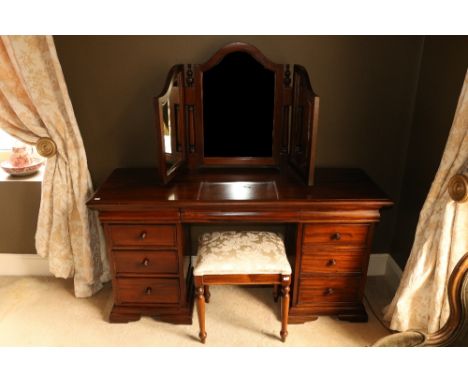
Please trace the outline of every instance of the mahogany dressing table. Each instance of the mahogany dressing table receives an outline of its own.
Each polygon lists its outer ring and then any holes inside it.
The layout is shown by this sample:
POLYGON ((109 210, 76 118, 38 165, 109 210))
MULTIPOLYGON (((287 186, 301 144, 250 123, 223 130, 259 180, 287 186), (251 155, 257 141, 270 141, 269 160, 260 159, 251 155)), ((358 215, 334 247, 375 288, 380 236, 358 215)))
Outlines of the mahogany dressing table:
POLYGON ((320 315, 334 315, 350 321, 367 321, 367 315, 362 302, 374 226, 379 220, 381 208, 393 204, 386 196, 360 169, 315 169, 315 141, 318 119, 318 97, 313 93, 305 68, 295 65, 291 74, 289 65, 274 64, 253 46, 235 42, 224 47, 203 65, 176 65, 171 69, 163 92, 155 99, 157 140, 159 152, 158 168, 125 168, 115 170, 88 202, 89 208, 99 211, 99 217, 104 229, 113 278, 114 305, 110 317, 110 322, 128 322, 146 315, 179 324, 191 324, 194 298, 191 257, 197 252, 192 248, 191 227, 195 225, 265 224, 279 227, 284 234, 288 258, 293 269, 289 323, 299 323, 315 319, 320 315))

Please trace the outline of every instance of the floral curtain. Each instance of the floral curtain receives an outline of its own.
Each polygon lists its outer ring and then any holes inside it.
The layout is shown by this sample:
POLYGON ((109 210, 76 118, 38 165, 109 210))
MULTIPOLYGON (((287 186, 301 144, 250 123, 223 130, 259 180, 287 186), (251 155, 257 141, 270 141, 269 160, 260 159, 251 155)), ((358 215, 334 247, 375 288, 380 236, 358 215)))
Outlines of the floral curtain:
POLYGON ((450 275, 455 265, 468 250, 468 203, 457 203, 451 199, 447 190, 448 184, 453 175, 467 173, 468 169, 468 72, 467 72, 453 122, 440 165, 420 214, 412 250, 406 266, 397 292, 392 302, 386 309, 384 319, 388 321, 391 329, 402 331, 413 329, 419 329, 431 334, 442 328, 449 315, 449 307, 447 295, 447 286, 450 275))
POLYGON ((49 270, 57 277, 67 278, 74 277, 75 295, 79 297, 87 297, 99 290, 104 282, 110 279, 109 271, 104 249, 101 229, 95 213, 87 210, 85 203, 93 190, 83 143, 75 117, 52 36, 0 36, 0 127, 13 136, 29 144, 36 144, 40 138, 50 138, 56 145, 56 154, 47 160, 42 189, 41 201, 36 234, 36 248, 39 255, 49 259, 49 270))

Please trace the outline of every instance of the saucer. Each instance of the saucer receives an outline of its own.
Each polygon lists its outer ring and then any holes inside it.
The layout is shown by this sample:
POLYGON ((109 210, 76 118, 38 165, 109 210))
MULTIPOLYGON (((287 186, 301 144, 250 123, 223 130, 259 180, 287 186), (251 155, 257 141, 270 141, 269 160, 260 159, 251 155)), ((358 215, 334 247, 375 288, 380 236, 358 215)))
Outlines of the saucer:
POLYGON ((33 158, 31 164, 26 166, 20 167, 14 167, 9 160, 2 162, 0 166, 4 171, 13 176, 26 176, 31 175, 37 172, 43 164, 43 158, 33 158))

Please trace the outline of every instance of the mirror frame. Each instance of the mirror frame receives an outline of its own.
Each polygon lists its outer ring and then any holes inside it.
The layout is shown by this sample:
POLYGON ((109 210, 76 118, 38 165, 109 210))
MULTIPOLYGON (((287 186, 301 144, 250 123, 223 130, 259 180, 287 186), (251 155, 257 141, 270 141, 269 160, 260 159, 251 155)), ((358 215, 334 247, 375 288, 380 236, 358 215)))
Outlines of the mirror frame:
POLYGON ((160 171, 159 171, 161 180, 164 184, 168 183, 176 174, 178 169, 182 167, 186 161, 185 141, 183 108, 184 102, 183 71, 183 65, 176 65, 171 68, 164 87, 161 93, 154 100, 154 105, 156 113, 156 124, 157 146, 159 157, 158 159, 160 171), (172 166, 168 167, 167 156, 165 149, 164 118, 162 111, 163 106, 160 101, 166 102, 169 106, 169 114, 171 129, 171 142, 175 140, 175 151, 180 154, 180 159, 173 164, 172 166))
POLYGON ((164 88, 159 97, 155 97, 157 141, 159 171, 161 183, 166 184, 184 168, 190 171, 196 171, 201 168, 214 167, 270 167, 277 168, 281 171, 294 171, 306 185, 312 186, 314 181, 319 104, 319 98, 312 89, 306 69, 298 65, 294 65, 292 74, 289 64, 276 64, 269 60, 255 47, 247 43, 233 42, 219 49, 209 60, 202 64, 175 65, 169 73, 164 88), (248 53, 255 61, 274 73, 274 102, 272 152, 272 157, 204 157, 203 78, 204 73, 220 63, 226 55, 235 52, 248 53), (164 136, 162 118, 159 102, 160 98, 165 97, 168 91, 175 110, 171 109, 172 115, 177 114, 177 137, 180 148, 181 158, 173 167, 167 168, 164 152, 164 136))
POLYGON ((283 102, 283 80, 284 66, 281 64, 276 64, 269 60, 255 47, 249 44, 239 42, 235 42, 227 45, 219 50, 206 62, 195 67, 195 87, 196 91, 195 108, 199 111, 196 115, 196 134, 198 161, 199 166, 249 166, 253 165, 260 166, 280 166, 281 114, 281 106, 283 102), (274 75, 274 101, 273 124, 272 157, 205 157, 204 152, 204 127, 203 104, 203 79, 204 73, 215 67, 228 55, 235 52, 243 52, 248 54, 266 69, 272 71, 274 75))
POLYGON ((288 153, 289 164, 297 171, 309 186, 313 185, 315 171, 317 131, 318 127, 319 105, 319 98, 314 92, 311 86, 308 74, 305 68, 299 65, 294 65, 293 77, 292 113, 291 118, 289 144, 288 153))

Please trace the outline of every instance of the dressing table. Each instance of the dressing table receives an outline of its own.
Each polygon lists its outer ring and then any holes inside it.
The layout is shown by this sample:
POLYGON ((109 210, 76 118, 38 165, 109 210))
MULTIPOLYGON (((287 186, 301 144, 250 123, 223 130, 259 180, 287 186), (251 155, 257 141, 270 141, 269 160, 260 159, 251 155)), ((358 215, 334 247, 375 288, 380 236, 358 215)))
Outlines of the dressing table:
POLYGON ((334 315, 350 321, 367 321, 367 315, 362 302, 374 226, 379 220, 381 208, 392 204, 385 194, 359 169, 315 168, 315 150, 319 103, 303 67, 271 63, 256 47, 242 43, 233 43, 222 48, 205 63, 198 65, 176 65, 171 69, 163 91, 155 100, 158 168, 122 168, 114 170, 89 201, 88 207, 97 211, 104 230, 113 277, 112 282, 114 301, 109 322, 128 322, 146 315, 177 324, 192 324, 194 294, 191 258, 197 251, 192 245, 194 228, 222 225, 266 225, 283 233, 292 273, 289 323, 300 323, 315 319, 321 315, 334 315))

